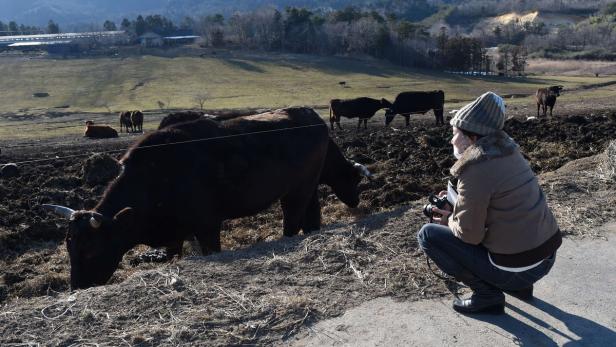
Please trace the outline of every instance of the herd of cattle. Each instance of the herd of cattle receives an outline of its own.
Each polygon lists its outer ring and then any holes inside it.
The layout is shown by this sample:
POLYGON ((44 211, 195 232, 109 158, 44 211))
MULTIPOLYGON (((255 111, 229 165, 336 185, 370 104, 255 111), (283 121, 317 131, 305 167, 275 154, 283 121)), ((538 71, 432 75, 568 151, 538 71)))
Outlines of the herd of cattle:
MULTIPOLYGON (((71 288, 85 288, 106 283, 117 268, 124 254, 138 244, 167 248, 168 256, 181 255, 183 240, 196 237, 204 254, 220 251, 220 231, 222 221, 256 214, 280 200, 283 214, 283 235, 292 236, 302 230, 306 233, 320 229, 321 213, 317 189, 320 184, 328 185, 342 202, 351 207, 359 205, 359 184, 363 177, 371 178, 371 173, 363 165, 347 160, 338 146, 329 136, 327 124, 312 108, 294 107, 259 114, 222 120, 207 116, 200 112, 187 111, 170 114, 161 121, 158 129, 139 138, 118 161, 122 168, 120 175, 108 185, 101 199, 93 209, 76 211, 68 207, 49 204, 42 205, 44 209, 57 213, 69 220, 66 242, 71 265, 71 288)), ((444 93, 440 91, 400 93, 392 104, 384 99, 359 98, 348 100, 333 99, 330 104, 330 126, 340 125, 340 117, 359 118, 358 127, 382 108, 386 108, 386 125, 398 114, 404 116, 408 125, 410 115, 434 110, 437 125, 443 124, 444 93)), ((142 131, 143 113, 138 111, 120 113, 121 130, 142 131)), ((537 90, 537 104, 552 108, 562 86, 537 90)), ((89 120, 85 135, 97 128, 102 134, 112 128, 93 125, 89 120)))
MULTIPOLYGON (((378 99, 367 97, 361 97, 350 99, 330 99, 329 116, 331 131, 335 130, 335 124, 342 130, 340 122, 342 117, 358 119, 357 129, 361 129, 361 123, 367 130, 367 121, 381 109, 385 109, 385 126, 389 125, 397 114, 404 117, 407 127, 410 123, 410 114, 424 114, 431 110, 434 114, 437 127, 444 124, 444 104, 445 96, 443 90, 425 91, 403 92, 397 95, 393 103, 384 98, 378 99)), ((549 107, 551 117, 556 100, 564 86, 550 86, 552 87, 538 89, 535 94, 537 107, 537 116, 540 116, 540 108, 545 118, 549 107)), ((124 129, 128 132, 143 132, 144 113, 140 111, 124 111, 119 114, 120 132, 124 129)), ((84 136, 91 138, 109 138, 118 137, 118 132, 110 126, 104 125, 95 125, 93 121, 88 120, 86 124, 84 136)), ((169 122, 176 122, 176 118, 187 120, 196 119, 204 114, 199 112, 181 112, 176 115, 169 115, 161 123, 159 129, 169 122)))
MULTIPOLYGON (((143 132, 143 125, 144 117, 143 112, 137 110, 133 111, 124 111, 119 114, 120 132, 124 129, 128 132, 143 132)), ((113 138, 118 137, 118 132, 110 126, 106 125, 97 125, 91 120, 85 121, 86 127, 84 131, 84 136, 90 138, 113 138)))

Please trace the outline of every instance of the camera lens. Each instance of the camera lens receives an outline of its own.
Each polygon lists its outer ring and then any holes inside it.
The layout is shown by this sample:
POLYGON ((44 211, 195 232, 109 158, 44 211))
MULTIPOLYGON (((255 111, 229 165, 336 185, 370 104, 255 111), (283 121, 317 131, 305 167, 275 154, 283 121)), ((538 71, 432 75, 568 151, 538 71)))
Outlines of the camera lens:
POLYGON ((426 217, 431 218, 433 217, 433 210, 432 212, 433 205, 431 204, 426 204, 425 206, 424 204, 423 212, 426 217))

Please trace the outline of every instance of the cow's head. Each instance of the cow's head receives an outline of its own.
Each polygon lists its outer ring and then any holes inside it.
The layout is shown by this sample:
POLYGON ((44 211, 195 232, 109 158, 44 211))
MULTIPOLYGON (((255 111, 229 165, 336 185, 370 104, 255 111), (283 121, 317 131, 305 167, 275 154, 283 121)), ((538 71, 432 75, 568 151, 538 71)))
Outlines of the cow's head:
POLYGON ((552 86, 548 88, 551 94, 555 95, 556 96, 560 96, 560 92, 562 91, 564 87, 562 86, 552 86))
POLYGON ((381 107, 386 109, 385 110, 385 125, 389 125, 393 119, 395 115, 395 111, 393 109, 393 104, 383 97, 381 100, 381 107))
POLYGON ((66 244, 71 266, 71 289, 86 288, 104 284, 109 280, 116 269, 126 250, 126 231, 131 227, 133 220, 133 212, 132 208, 126 208, 117 213, 112 219, 93 211, 75 211, 67 207, 52 205, 43 205, 43 207, 69 219, 68 231, 66 237, 66 244))
POLYGON ((390 108, 387 108, 385 114, 385 124, 386 126, 390 124, 393 121, 394 117, 396 114, 394 110, 390 108))
POLYGON ((331 185, 332 189, 337 197, 345 204, 352 208, 359 206, 360 198, 359 184, 364 176, 372 180, 372 175, 366 167, 358 163, 349 162, 349 168, 346 175, 340 176, 336 183, 331 185))

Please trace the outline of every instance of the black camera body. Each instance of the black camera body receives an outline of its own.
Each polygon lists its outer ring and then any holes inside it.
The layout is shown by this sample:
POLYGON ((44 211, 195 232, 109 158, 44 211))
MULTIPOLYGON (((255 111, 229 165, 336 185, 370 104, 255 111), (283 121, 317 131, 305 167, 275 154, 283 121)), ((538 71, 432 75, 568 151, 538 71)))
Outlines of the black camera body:
POLYGON ((429 204, 424 205, 423 211, 424 215, 432 220, 434 216, 434 212, 432 210, 433 207, 440 208, 438 209, 443 209, 447 206, 453 207, 449 201, 448 202, 447 196, 444 196, 440 198, 434 194, 430 194, 429 198, 428 196, 429 204))

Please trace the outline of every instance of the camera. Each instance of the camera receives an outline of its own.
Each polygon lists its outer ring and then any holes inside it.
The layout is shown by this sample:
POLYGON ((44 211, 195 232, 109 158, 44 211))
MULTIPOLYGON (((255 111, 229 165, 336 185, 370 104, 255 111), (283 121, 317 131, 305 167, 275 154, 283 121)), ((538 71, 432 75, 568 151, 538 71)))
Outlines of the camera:
POLYGON ((429 204, 424 205, 423 211, 424 215, 428 217, 429 217, 432 222, 432 220, 434 216, 434 212, 432 210, 433 206, 434 207, 441 209, 445 209, 448 204, 451 208, 452 207, 451 203, 448 201, 447 196, 442 196, 444 197, 440 198, 434 194, 430 194, 428 198, 429 204))

